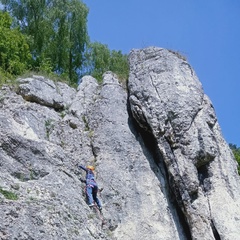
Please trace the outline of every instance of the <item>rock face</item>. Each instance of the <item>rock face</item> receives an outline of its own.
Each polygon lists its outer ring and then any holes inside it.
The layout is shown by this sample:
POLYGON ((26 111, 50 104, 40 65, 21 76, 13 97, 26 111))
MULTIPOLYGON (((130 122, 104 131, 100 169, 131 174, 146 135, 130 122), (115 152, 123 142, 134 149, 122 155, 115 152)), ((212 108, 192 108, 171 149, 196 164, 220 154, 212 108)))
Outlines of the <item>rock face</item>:
POLYGON ((227 144, 223 138, 211 102, 204 93, 201 85, 190 65, 176 53, 160 48, 149 48, 141 50, 132 50, 129 56, 130 70, 128 92, 123 88, 114 74, 108 71, 103 77, 103 84, 99 85, 95 79, 86 75, 76 91, 63 83, 55 82, 40 76, 19 79, 19 86, 16 92, 8 87, 3 87, 0 92, 0 223, 0 239, 12 240, 39 239, 65 240, 89 239, 146 240, 225 239, 238 240, 240 235, 240 181, 235 160, 227 144), (84 177, 84 172, 78 169, 79 164, 96 166, 96 175, 99 186, 104 188, 99 197, 103 204, 103 215, 87 206, 83 183, 79 180, 84 177))
POLYGON ((240 198, 239 191, 239 177, 236 172, 236 164, 228 147, 222 136, 211 102, 203 92, 201 85, 190 65, 177 54, 160 48, 143 49, 130 52, 130 64, 131 72, 129 80, 130 103, 134 117, 141 127, 150 132, 151 136, 155 141, 155 147, 159 154, 157 166, 160 162, 164 162, 169 184, 186 222, 187 227, 192 239, 239 239, 239 202, 240 198))

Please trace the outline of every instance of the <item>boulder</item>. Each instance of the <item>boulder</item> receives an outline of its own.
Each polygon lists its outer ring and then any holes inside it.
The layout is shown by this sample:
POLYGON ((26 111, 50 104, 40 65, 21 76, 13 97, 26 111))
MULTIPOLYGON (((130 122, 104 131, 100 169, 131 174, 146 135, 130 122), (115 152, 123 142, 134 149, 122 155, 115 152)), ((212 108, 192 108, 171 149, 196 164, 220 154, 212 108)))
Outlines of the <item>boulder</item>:
POLYGON ((67 84, 60 82, 54 82, 51 80, 42 76, 34 75, 31 77, 18 79, 19 83, 20 83, 19 88, 19 94, 21 94, 25 100, 32 102, 33 102, 57 109, 62 109, 72 103, 73 98, 75 95, 76 91, 72 88, 70 88, 67 84))

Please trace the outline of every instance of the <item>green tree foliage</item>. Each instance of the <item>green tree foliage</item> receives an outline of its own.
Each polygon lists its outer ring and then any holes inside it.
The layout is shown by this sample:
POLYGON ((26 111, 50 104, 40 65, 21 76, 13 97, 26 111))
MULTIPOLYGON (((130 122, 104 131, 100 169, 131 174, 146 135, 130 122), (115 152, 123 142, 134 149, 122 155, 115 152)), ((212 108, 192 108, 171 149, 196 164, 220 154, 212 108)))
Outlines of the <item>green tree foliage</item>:
POLYGON ((101 81, 102 77, 102 75, 107 69, 108 71, 110 60, 110 51, 107 45, 102 44, 98 42, 96 42, 89 44, 89 45, 86 55, 85 69, 87 74, 89 74, 96 78, 97 80, 101 81))
POLYGON ((234 144, 229 144, 230 147, 233 153, 235 158, 238 163, 238 172, 240 176, 240 147, 238 147, 234 144))
POLYGON ((128 79, 129 71, 128 59, 126 54, 122 54, 122 52, 120 51, 112 50, 111 54, 110 63, 110 70, 116 73, 120 79, 121 80, 126 80, 128 79))
POLYGON ((94 77, 99 81, 101 82, 103 73, 107 71, 111 71, 117 74, 119 78, 123 81, 127 79, 128 77, 129 69, 128 64, 127 55, 122 54, 121 51, 109 50, 108 46, 104 44, 102 44, 98 42, 93 42, 95 43, 91 43, 89 47, 87 52, 86 57, 88 61, 86 61, 86 69, 87 73, 92 75, 94 77))
POLYGON ((38 57, 39 53, 41 53, 45 41, 48 41, 46 36, 50 34, 49 30, 50 32, 48 20, 45 13, 46 11, 46 5, 49 4, 49 1, 41 0, 32 1, 30 0, 1 0, 1 2, 4 6, 4 10, 9 12, 13 19, 14 26, 20 27, 21 32, 29 36, 29 40, 32 54, 33 54, 34 58, 38 57))
POLYGON ((84 59, 84 54, 88 40, 87 27, 87 21, 88 9, 85 4, 78 0, 1 0, 1 2, 4 6, 4 9, 10 13, 14 20, 14 24, 20 27, 21 31, 28 36, 30 48, 33 58, 32 64, 33 68, 40 68, 47 65, 55 72, 59 74, 64 74, 68 76, 71 82, 76 82, 80 74, 84 59))
POLYGON ((0 64, 1 72, 5 72, 5 71, 11 74, 16 75, 23 73, 24 69, 25 71, 27 67, 27 65, 31 57, 28 44, 27 45, 26 37, 16 28, 11 28, 12 20, 9 14, 5 12, 0 11, 0 64))
MULTIPOLYGON (((0 0, 3 5, 5 11, 9 13, 13 20, 13 26, 18 27, 22 34, 26 36, 32 57, 30 66, 32 70, 39 70, 48 73, 53 72, 66 78, 72 83, 77 83, 80 77, 86 74, 91 74, 101 82, 103 73, 109 70, 117 74, 120 79, 124 82, 128 77, 128 66, 127 55, 122 54, 121 51, 109 50, 108 46, 97 42, 90 43, 87 31, 87 21, 88 9, 84 3, 80 0, 0 0)), ((19 69, 13 73, 20 73, 25 63, 24 56, 20 56, 19 59, 23 66, 17 65, 19 69)), ((6 69, 11 71, 13 63, 4 65, 6 69)), ((6 51, 11 52, 11 46, 6 45, 6 51)), ((21 46, 27 46, 25 43, 21 46)))
POLYGON ((54 2, 53 9, 51 9, 51 17, 53 24, 54 33, 52 36, 53 41, 51 43, 46 56, 51 59, 54 64, 54 71, 58 72, 58 73, 67 75, 72 83, 77 81, 81 74, 84 60, 84 55, 86 48, 89 39, 87 31, 87 20, 88 10, 85 4, 78 0, 63 1, 61 0, 56 0, 52 2, 54 2))

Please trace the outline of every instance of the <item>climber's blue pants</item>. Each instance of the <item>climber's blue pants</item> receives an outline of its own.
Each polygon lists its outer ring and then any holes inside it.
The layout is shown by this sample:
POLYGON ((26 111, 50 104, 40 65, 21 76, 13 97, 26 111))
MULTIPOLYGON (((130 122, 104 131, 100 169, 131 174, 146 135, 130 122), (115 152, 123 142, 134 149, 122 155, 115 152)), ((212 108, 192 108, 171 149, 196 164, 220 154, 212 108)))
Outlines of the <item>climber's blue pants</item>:
POLYGON ((88 204, 90 205, 94 203, 94 201, 95 201, 98 207, 101 208, 101 204, 97 196, 98 188, 96 185, 87 185, 86 187, 86 191, 88 200, 88 204))

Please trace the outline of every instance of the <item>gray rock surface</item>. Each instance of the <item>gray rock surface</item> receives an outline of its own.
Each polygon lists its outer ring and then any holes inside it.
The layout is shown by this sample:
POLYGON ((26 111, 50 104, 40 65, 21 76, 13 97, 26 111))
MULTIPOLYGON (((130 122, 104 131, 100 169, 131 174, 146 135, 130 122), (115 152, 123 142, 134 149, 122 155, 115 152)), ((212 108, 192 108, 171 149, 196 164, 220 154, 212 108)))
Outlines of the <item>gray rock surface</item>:
POLYGON ((201 85, 190 65, 173 52, 158 48, 150 48, 141 50, 134 50, 129 54, 130 72, 128 92, 122 86, 115 75, 109 71, 103 75, 103 84, 99 85, 95 79, 90 76, 84 76, 77 90, 62 83, 58 83, 41 76, 36 76, 20 79, 18 91, 5 86, 0 91, 0 239, 7 240, 44 239, 53 240, 66 239, 70 240, 91 239, 143 240, 225 239, 238 240, 240 235, 240 184, 236 169, 236 163, 230 150, 223 138, 211 102, 204 93, 201 85), (103 216, 88 207, 85 199, 84 184, 79 180, 84 177, 84 172, 78 169, 79 164, 96 166, 96 175, 99 186, 104 188, 99 197, 103 204, 103 216))
POLYGON ((75 91, 74 89, 67 86, 63 83, 59 82, 54 83, 54 82, 41 76, 33 76, 33 78, 29 78, 19 79, 19 92, 27 101, 34 102, 41 104, 45 106, 52 107, 56 109, 62 109, 67 106, 71 104, 73 99, 75 95, 75 91))
POLYGON ((190 65, 179 54, 160 48, 149 48, 142 50, 133 50, 130 55, 129 97, 133 116, 142 128, 148 130, 156 142, 156 147, 162 157, 158 160, 164 162, 169 178, 169 184, 184 215, 191 234, 191 239, 239 239, 240 190, 239 185, 239 177, 236 170, 236 163, 221 133, 212 104, 204 93, 201 85, 190 65))

